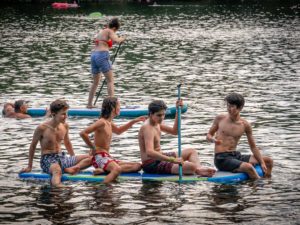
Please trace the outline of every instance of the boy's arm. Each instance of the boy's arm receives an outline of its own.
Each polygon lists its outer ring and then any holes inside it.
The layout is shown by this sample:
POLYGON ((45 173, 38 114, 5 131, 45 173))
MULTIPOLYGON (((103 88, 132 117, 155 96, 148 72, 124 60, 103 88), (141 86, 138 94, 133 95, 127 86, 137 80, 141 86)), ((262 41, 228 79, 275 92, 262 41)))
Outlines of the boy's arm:
POLYGON ((215 133, 217 132, 219 128, 218 123, 219 125, 220 117, 222 116, 217 116, 214 120, 212 125, 210 129, 209 130, 209 131, 206 136, 206 140, 211 143, 213 143, 220 144, 221 142, 220 140, 216 140, 214 137, 215 133))
POLYGON ((143 122, 148 118, 144 116, 142 116, 137 118, 136 118, 123 125, 119 127, 117 127, 113 122, 112 125, 112 132, 119 135, 126 131, 130 128, 136 123, 141 121, 143 122))
POLYGON ((149 131, 148 129, 144 129, 144 137, 145 149, 147 156, 148 156, 152 159, 163 161, 166 161, 176 163, 182 163, 182 160, 177 158, 167 156, 162 154, 161 152, 155 151, 154 146, 154 136, 153 132, 149 131))
POLYGON ((28 166, 27 168, 23 168, 21 171, 21 173, 24 172, 30 172, 32 170, 33 162, 33 158, 35 153, 36 147, 38 143, 42 136, 42 133, 43 131, 40 126, 38 127, 37 127, 33 135, 32 141, 30 145, 29 151, 28 166))
POLYGON ((246 121, 245 122, 245 131, 249 145, 250 148, 256 160, 258 161, 262 168, 265 173, 267 170, 266 166, 259 149, 256 146, 254 138, 252 133, 252 129, 250 124, 246 121))
POLYGON ((64 138, 64 144, 69 154, 69 155, 74 156, 75 154, 70 140, 69 135, 69 126, 68 124, 64 124, 66 129, 66 134, 64 138))
MULTIPOLYGON (((160 125, 161 131, 162 131, 169 134, 176 135, 178 134, 178 114, 176 110, 175 120, 174 121, 173 127, 170 127, 163 124, 160 125)), ((181 107, 183 106, 183 102, 181 98, 180 100, 177 100, 176 105, 177 110, 179 108, 177 107, 181 107)))
POLYGON ((83 140, 92 151, 93 153, 94 154, 96 150, 95 146, 92 142, 89 137, 89 134, 100 128, 104 126, 104 122, 100 120, 98 120, 98 121, 94 123, 82 131, 81 130, 80 135, 83 140))

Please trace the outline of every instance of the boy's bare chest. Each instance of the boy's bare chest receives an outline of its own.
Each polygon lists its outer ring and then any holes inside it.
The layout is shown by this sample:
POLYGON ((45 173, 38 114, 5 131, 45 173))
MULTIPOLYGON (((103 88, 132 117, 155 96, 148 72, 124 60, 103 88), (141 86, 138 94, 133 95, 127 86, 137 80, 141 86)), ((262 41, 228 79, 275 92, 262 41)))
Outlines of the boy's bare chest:
POLYGON ((242 121, 233 122, 229 122, 224 120, 220 122, 219 127, 218 133, 225 136, 230 136, 235 138, 239 138, 244 134, 245 130, 244 123, 243 125, 242 121))

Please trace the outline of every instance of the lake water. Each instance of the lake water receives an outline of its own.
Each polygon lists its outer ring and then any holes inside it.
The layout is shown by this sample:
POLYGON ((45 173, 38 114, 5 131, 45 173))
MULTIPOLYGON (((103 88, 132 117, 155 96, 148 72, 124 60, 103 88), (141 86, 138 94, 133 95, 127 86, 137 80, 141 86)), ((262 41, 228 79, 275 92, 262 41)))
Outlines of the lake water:
MULTIPOLYGON (((85 107, 91 78, 89 58, 94 34, 111 16, 118 16, 122 21, 121 33, 127 36, 127 42, 121 48, 114 65, 116 94, 120 99, 122 105, 147 105, 152 99, 164 99, 168 105, 174 105, 176 98, 176 84, 183 81, 182 96, 189 108, 182 118, 182 148, 193 147, 197 149, 204 165, 213 165, 213 146, 205 142, 205 135, 216 115, 225 112, 224 97, 230 92, 235 91, 245 95, 246 102, 242 115, 252 123, 254 136, 263 153, 272 157, 275 163, 272 178, 229 185, 202 182, 180 185, 172 182, 152 183, 143 183, 139 181, 116 182, 109 187, 99 184, 83 183, 66 183, 70 187, 60 190, 51 188, 48 182, 26 182, 18 179, 17 172, 27 165, 28 151, 34 130, 45 118, 22 120, 0 118, 0 224, 234 224, 300 224, 299 150, 300 144, 300 38, 299 1, 288 1, 284 4, 277 1, 266 1, 262 3, 219 3, 173 2, 150 6, 137 4, 107 3, 84 5, 78 9, 57 11, 46 5, 28 4, 8 6, 1 4, 0 15, 0 104, 22 98, 30 101, 30 107, 47 107, 54 99, 64 97, 72 107, 85 107), (93 11, 107 15, 97 21, 87 17, 93 11)), ((132 129, 122 135, 113 137, 112 153, 115 157, 133 161, 139 161, 137 134, 140 124, 136 124, 132 129)), ((87 153, 87 149, 78 133, 97 118, 69 118, 71 140, 77 154, 87 153)), ((162 135, 163 150, 177 149, 177 137, 162 135)), ((245 154, 250 152, 246 138, 242 138, 238 149, 245 154)), ((34 169, 38 169, 40 154, 38 149, 34 159, 34 169)), ((116 119, 115 124, 124 124, 127 119, 116 119)), ((167 119, 166 123, 171 125, 174 121, 167 119)))

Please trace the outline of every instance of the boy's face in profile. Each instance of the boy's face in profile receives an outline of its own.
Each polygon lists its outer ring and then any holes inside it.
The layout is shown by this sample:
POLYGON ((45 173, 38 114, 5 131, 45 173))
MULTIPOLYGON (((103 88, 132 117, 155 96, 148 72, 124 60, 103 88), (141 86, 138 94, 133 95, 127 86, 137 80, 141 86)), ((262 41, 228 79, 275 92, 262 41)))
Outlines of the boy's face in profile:
POLYGON ((161 124, 165 117, 166 111, 167 110, 161 110, 152 114, 150 114, 150 116, 153 122, 158 123, 156 124, 161 124))
POLYGON ((68 108, 64 108, 60 110, 56 113, 54 113, 52 114, 55 120, 60 123, 65 123, 68 116, 67 117, 68 108))

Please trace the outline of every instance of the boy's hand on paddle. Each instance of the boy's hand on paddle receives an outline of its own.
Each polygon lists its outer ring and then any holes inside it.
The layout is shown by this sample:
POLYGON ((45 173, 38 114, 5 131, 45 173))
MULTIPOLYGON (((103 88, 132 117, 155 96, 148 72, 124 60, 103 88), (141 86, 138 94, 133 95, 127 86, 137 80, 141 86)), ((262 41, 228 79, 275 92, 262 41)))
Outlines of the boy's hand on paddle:
POLYGON ((184 164, 184 160, 180 157, 181 158, 175 158, 173 163, 183 165, 184 164))
POLYGON ((176 108, 180 107, 178 106, 183 107, 183 100, 182 99, 178 99, 176 102, 176 108))
POLYGON ((30 167, 26 167, 28 168, 24 168, 19 172, 22 173, 29 172, 33 169, 30 167))

